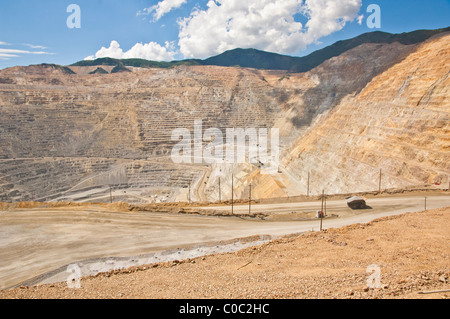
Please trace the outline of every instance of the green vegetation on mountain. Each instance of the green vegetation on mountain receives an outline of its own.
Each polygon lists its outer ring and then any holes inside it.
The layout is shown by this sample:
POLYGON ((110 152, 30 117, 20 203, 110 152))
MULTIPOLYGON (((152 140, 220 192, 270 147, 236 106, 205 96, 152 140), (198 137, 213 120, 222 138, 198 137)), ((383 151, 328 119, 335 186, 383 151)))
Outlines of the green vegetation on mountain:
POLYGON ((188 60, 165 62, 161 62, 153 61, 142 59, 122 59, 104 58, 100 58, 95 60, 86 60, 82 61, 72 64, 72 66, 102 66, 100 65, 109 66, 136 67, 145 68, 172 68, 181 65, 185 65, 189 66, 194 65, 201 65, 203 64, 201 60, 188 60))
POLYGON ((299 58, 267 52, 255 49, 236 49, 227 51, 217 56, 204 60, 202 64, 206 65, 229 66, 233 66, 246 67, 260 69, 285 70, 290 70, 294 62, 299 58))
POLYGON ((77 62, 72 66, 99 66, 103 65, 116 66, 117 70, 111 73, 126 71, 127 66, 131 67, 152 68, 172 68, 181 65, 191 66, 192 65, 204 65, 227 66, 274 70, 286 70, 292 72, 306 72, 316 67, 329 59, 337 56, 360 45, 368 43, 384 43, 388 44, 396 42, 406 45, 416 44, 424 41, 437 34, 450 31, 450 26, 444 29, 430 30, 420 30, 407 33, 394 34, 378 31, 363 34, 357 37, 347 40, 339 41, 334 44, 303 57, 295 57, 262 51, 255 49, 236 49, 227 51, 219 55, 203 60, 194 59, 168 62, 159 62, 140 59, 122 59, 102 58, 94 60, 88 60, 77 62))
POLYGON ((339 41, 332 45, 320 50, 314 52, 307 56, 299 58, 295 58, 297 61, 292 60, 291 68, 287 69, 293 72, 306 72, 316 67, 328 59, 338 56, 345 52, 363 44, 370 43, 381 43, 390 44, 396 42, 406 45, 416 44, 425 41, 431 37, 440 33, 450 31, 450 27, 445 29, 429 30, 420 30, 407 33, 394 34, 378 31, 363 34, 357 37, 347 40, 339 41))
POLYGON ((46 68, 50 68, 55 69, 60 71, 64 74, 77 74, 74 72, 69 68, 68 67, 55 64, 51 64, 43 63, 39 65, 46 68))
POLYGON ((92 60, 84 60, 73 64, 70 66, 116 66, 122 63, 121 62, 121 61, 117 59, 109 58, 98 58, 100 59, 92 60))

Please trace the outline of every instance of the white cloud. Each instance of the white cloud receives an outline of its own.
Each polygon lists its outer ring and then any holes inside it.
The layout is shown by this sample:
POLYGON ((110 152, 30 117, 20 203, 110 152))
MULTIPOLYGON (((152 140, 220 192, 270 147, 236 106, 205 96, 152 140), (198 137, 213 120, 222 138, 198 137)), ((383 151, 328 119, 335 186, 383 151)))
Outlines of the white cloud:
POLYGON ((253 48, 285 54, 293 54, 324 37, 342 29, 347 23, 355 20, 362 5, 362 0, 246 0, 209 0, 206 10, 195 9, 189 17, 179 20, 179 42, 180 52, 187 58, 205 58, 235 48, 253 48), (294 20, 295 14, 303 14, 308 20, 305 25, 294 20))
POLYGON ((157 21, 161 19, 163 16, 171 11, 180 7, 188 1, 186 0, 165 0, 161 1, 157 4, 148 8, 143 9, 143 10, 138 12, 137 15, 139 16, 144 15, 148 15, 153 13, 153 21, 157 21))
POLYGON ((39 55, 50 54, 54 54, 52 53, 51 53, 43 51, 32 51, 26 50, 10 49, 6 49, 0 48, 0 54, 34 54, 39 55))
POLYGON ((14 54, 0 53, 0 60, 10 60, 12 58, 19 57, 18 55, 14 54))
POLYGON ((124 52, 117 41, 113 40, 108 48, 102 47, 94 56, 90 56, 85 59, 90 60, 98 58, 103 58, 107 57, 119 59, 139 58, 148 60, 161 61, 169 61, 174 60, 174 56, 177 52, 174 52, 173 43, 166 42, 164 47, 155 42, 151 42, 146 44, 138 43, 133 46, 130 50, 124 52))
POLYGON ((47 47, 39 45, 27 44, 29 43, 25 43, 22 45, 29 47, 33 49, 39 49, 43 50, 47 49, 47 47))
POLYGON ((357 17, 357 21, 359 25, 363 25, 362 24, 364 17, 364 15, 361 15, 357 17))
MULTIPOLYGON (((10 49, 0 48, 0 60, 8 60, 12 58, 16 58, 21 56, 22 55, 26 54, 37 55, 52 55, 55 53, 52 53, 44 51, 35 51, 16 49, 10 49)), ((40 46, 36 46, 26 45, 28 46, 35 49, 45 49, 45 47, 40 46)), ((0 45, 7 46, 12 46, 12 44, 6 42, 0 41, 0 45)), ((22 44, 25 45, 27 44, 22 44)))
MULTIPOLYGON (((165 47, 153 42, 147 44, 137 43, 128 51, 124 52, 117 41, 112 41, 108 48, 102 47, 95 55, 85 58, 90 59, 105 57, 120 58, 140 58, 159 61, 171 61, 179 52, 186 58, 205 58, 219 54, 227 50, 238 48, 253 48, 283 54, 295 54, 304 49, 310 44, 318 43, 320 39, 344 28, 347 23, 354 21, 361 23, 363 17, 358 14, 362 5, 362 0, 213 0, 209 0, 206 10, 195 7, 189 16, 178 20, 179 29, 178 40, 178 50, 173 49, 173 43, 166 42, 165 47), (296 15, 302 15, 307 19, 304 24, 295 20, 296 15)), ((159 20, 162 16, 186 3, 188 0, 162 0, 155 5, 137 13, 137 15, 148 15, 153 14, 154 21, 159 20)))

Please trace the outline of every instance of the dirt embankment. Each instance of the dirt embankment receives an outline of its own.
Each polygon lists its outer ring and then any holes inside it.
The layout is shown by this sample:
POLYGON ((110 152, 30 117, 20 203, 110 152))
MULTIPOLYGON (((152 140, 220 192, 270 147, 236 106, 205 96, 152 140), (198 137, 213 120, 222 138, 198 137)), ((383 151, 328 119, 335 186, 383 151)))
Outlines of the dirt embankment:
POLYGON ((121 271, 116 271, 82 279, 80 289, 69 289, 66 283, 21 288, 0 292, 0 298, 195 298, 386 298, 450 298, 450 253, 448 248, 450 243, 450 207, 435 210, 378 219, 366 224, 358 224, 336 229, 279 239, 259 247, 250 248, 234 253, 222 254, 181 261, 143 266, 121 271))

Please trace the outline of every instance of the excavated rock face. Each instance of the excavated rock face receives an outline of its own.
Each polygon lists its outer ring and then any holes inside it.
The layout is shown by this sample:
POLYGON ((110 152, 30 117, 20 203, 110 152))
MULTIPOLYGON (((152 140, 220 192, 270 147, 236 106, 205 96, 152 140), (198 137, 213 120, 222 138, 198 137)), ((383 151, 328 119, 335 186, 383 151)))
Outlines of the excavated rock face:
POLYGON ((347 96, 331 111, 314 124, 304 136, 296 142, 285 159, 286 169, 298 180, 305 180, 305 171, 311 171, 313 188, 317 194, 322 187, 331 192, 377 190, 379 181, 379 173, 382 168, 382 188, 403 187, 436 183, 448 185, 450 170, 450 100, 450 81, 449 77, 450 63, 450 36, 447 35, 424 43, 404 60, 372 79, 359 94, 347 96), (299 159, 299 152, 303 152, 299 159))
POLYGON ((152 70, 136 69, 129 73, 101 75, 88 75, 92 71, 75 68, 76 75, 65 73, 59 68, 48 66, 32 66, 25 68, 19 67, 1 71, 0 103, 1 107, 0 133, 0 195, 3 200, 96 199, 109 200, 109 184, 120 190, 115 197, 141 201, 155 196, 164 201, 177 199, 172 196, 181 190, 185 191, 199 179, 206 167, 187 167, 173 164, 170 155, 176 142, 172 141, 172 131, 177 128, 185 128, 193 132, 194 120, 202 120, 204 128, 248 128, 273 127, 276 120, 282 116, 282 106, 279 102, 279 90, 270 86, 259 73, 248 70, 214 67, 185 67, 169 70, 156 69, 152 70), (130 188, 138 192, 124 193, 130 188))
MULTIPOLYGON (((219 200, 218 178, 222 183, 222 199, 230 198, 231 172, 235 175, 235 197, 246 197, 247 185, 252 181, 254 197, 279 197, 306 194, 307 171, 311 171, 311 193, 319 193, 325 187, 328 193, 377 189, 379 169, 384 169, 385 186, 407 186, 448 180, 449 169, 449 103, 448 99, 449 35, 438 37, 420 45, 384 44, 365 44, 327 61, 309 73, 287 74, 283 72, 209 66, 185 66, 172 69, 150 69, 130 68, 131 72, 109 74, 94 72, 98 67, 62 67, 50 65, 11 68, 0 71, 0 201, 47 200, 110 201, 110 194, 116 199, 134 202, 187 201, 189 185, 192 200, 219 200), (232 165, 175 165, 169 157, 173 148, 172 133, 175 128, 184 128, 194 133, 194 120, 203 120, 203 129, 217 128, 224 132, 229 128, 279 128, 282 149, 280 170, 277 174, 261 175, 258 166, 250 164, 232 165)), ((108 73, 112 67, 101 66, 108 73)))

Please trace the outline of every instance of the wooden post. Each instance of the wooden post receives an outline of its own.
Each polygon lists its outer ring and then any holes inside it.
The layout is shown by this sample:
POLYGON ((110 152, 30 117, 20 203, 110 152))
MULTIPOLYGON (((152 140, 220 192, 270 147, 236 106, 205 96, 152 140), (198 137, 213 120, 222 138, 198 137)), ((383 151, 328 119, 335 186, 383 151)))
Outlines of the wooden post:
POLYGON ((322 191, 321 204, 321 210, 323 213, 324 207, 324 190, 322 191))
POLYGON ((323 189, 322 196, 322 204, 321 213, 322 211, 321 218, 320 227, 320 231, 322 231, 323 221, 324 204, 324 191, 323 189))
POLYGON ((379 194, 381 194, 381 189, 382 175, 382 169, 380 169, 379 184, 379 194))
POLYGON ((308 170, 308 174, 307 187, 307 197, 309 197, 310 193, 310 173, 308 170))
POLYGON ((113 201, 112 198, 112 192, 111 185, 109 185, 110 191, 110 201, 111 205, 113 201))
POLYGON ((249 189, 249 216, 251 213, 251 208, 252 192, 252 185, 250 182, 249 189))
POLYGON ((221 179, 219 176, 219 203, 221 203, 221 179))
POLYGON ((191 186, 189 183, 188 192, 188 200, 190 204, 191 202, 191 186))
POLYGON ((234 174, 232 174, 232 188, 231 186, 232 192, 232 203, 231 201, 232 209, 232 215, 234 215, 234 174))

